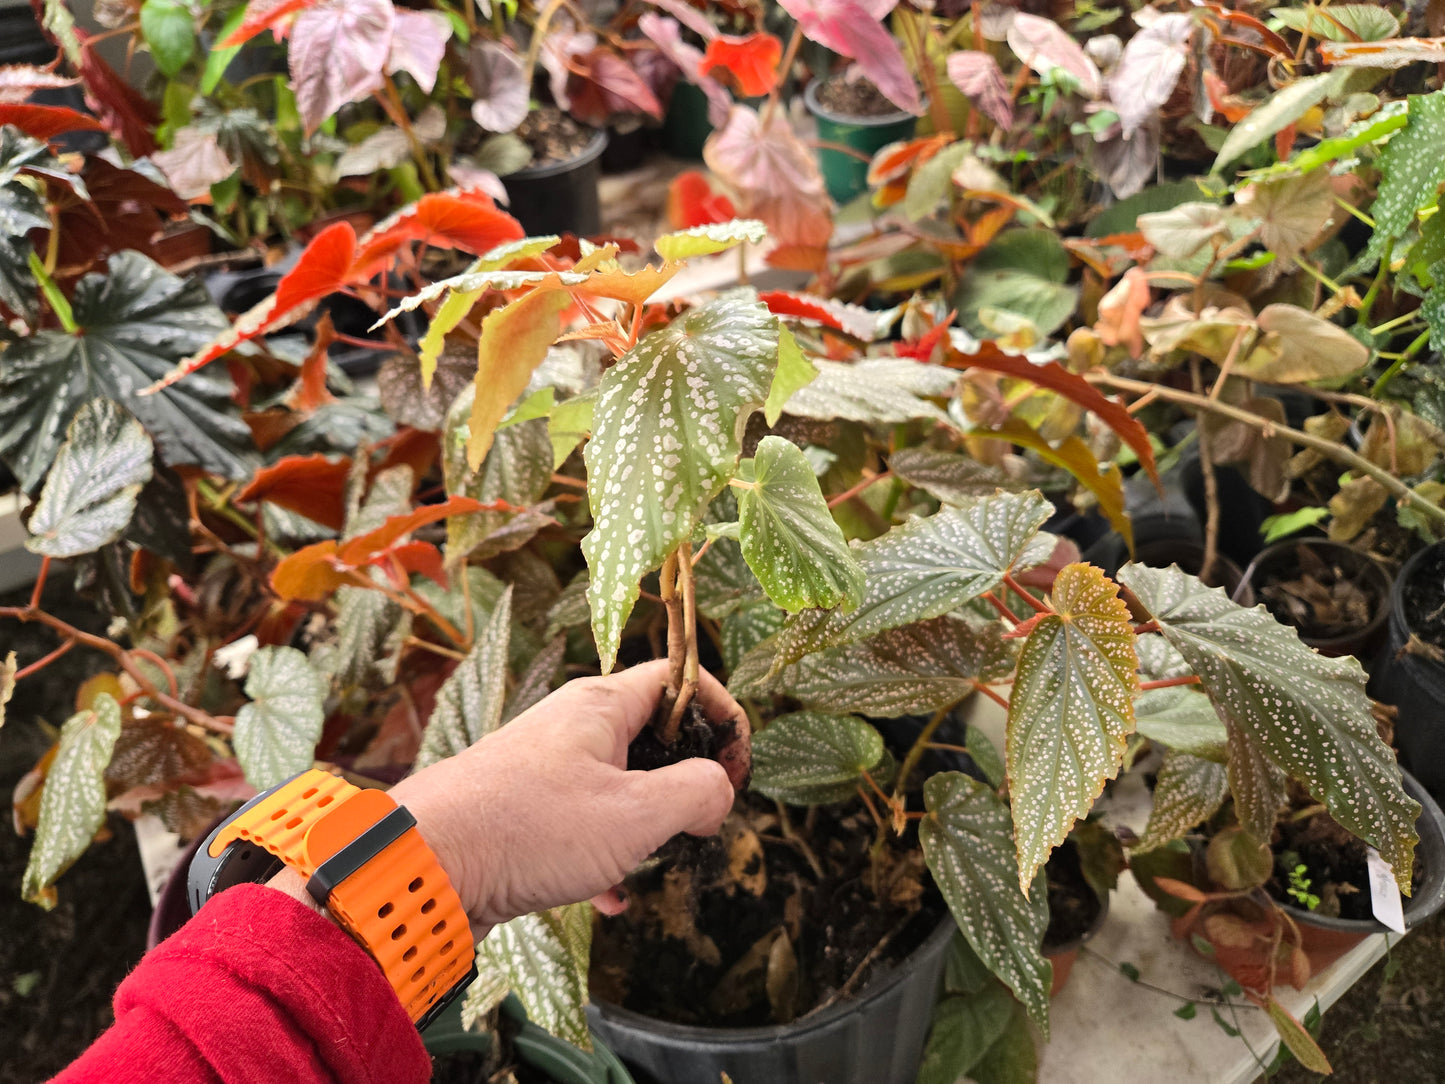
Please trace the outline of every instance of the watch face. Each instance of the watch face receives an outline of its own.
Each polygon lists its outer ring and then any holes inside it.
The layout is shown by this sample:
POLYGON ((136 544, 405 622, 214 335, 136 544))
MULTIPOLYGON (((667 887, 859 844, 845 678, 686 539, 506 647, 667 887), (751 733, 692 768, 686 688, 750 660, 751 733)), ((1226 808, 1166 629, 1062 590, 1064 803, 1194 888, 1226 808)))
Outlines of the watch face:
POLYGON ((232 843, 218 859, 210 859, 205 846, 200 850, 193 861, 188 878, 188 894, 193 914, 197 912, 207 899, 234 885, 265 882, 282 869, 283 861, 255 844, 239 840, 232 843))

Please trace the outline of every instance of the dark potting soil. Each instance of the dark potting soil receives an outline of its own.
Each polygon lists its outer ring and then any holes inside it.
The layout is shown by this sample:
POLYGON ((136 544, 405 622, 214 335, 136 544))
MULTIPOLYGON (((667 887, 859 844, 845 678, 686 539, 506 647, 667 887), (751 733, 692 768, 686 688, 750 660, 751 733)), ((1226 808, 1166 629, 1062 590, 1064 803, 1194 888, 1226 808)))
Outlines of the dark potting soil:
POLYGON ((1340 637, 1364 629, 1387 603, 1376 582, 1325 558, 1319 549, 1299 544, 1294 551, 1296 566, 1284 565, 1268 573, 1256 587, 1260 599, 1277 619, 1298 629, 1302 635, 1316 640, 1340 637))
MULTIPOLYGON (((1368 921, 1373 919, 1367 867, 1367 845, 1343 828, 1326 813, 1318 813, 1303 820, 1281 819, 1271 845, 1275 859, 1273 875, 1264 888, 1280 903, 1307 910, 1305 903, 1289 895, 1291 871, 1300 863, 1306 867, 1303 877, 1309 881, 1306 893, 1319 897, 1320 903, 1311 910, 1321 916, 1368 921)), ((1417 858, 1412 883, 1417 889, 1422 882, 1424 871, 1417 858)))
POLYGON ((1046 866, 1050 920, 1043 941, 1043 949, 1047 952, 1075 944, 1083 939, 1098 918, 1102 906, 1098 897, 1084 878, 1079 854, 1073 843, 1066 842, 1052 853, 1046 866))
POLYGON ((890 115, 899 112, 898 107, 881 94, 873 83, 865 79, 849 80, 841 76, 835 76, 824 83, 817 95, 818 103, 829 112, 846 117, 873 117, 890 115))
POLYGON ((708 721, 699 704, 695 700, 687 705, 676 740, 670 745, 664 745, 654 726, 645 727, 629 746, 627 770, 652 770, 692 758, 712 759, 716 749, 733 735, 734 726, 730 720, 718 725, 717 729, 708 721))
POLYGON ((657 1018, 702 1026, 743 1027, 787 1022, 863 989, 871 978, 911 953, 936 929, 947 908, 927 875, 913 831, 905 841, 891 840, 875 868, 869 856, 875 825, 861 804, 791 811, 792 825, 783 827, 774 803, 750 794, 740 799, 719 836, 696 842, 691 855, 658 859, 628 879, 629 910, 616 918, 597 917, 590 980, 592 996, 657 1018), (806 837, 811 857, 788 835, 806 837))
POLYGON ((593 137, 593 132, 553 106, 545 105, 532 110, 514 132, 533 152, 532 167, 541 166, 566 161, 575 157, 587 146, 593 137))
POLYGON ((1428 553, 1412 571, 1411 577, 1403 589, 1404 616, 1411 632, 1425 642, 1445 649, 1445 551, 1436 550, 1428 553))

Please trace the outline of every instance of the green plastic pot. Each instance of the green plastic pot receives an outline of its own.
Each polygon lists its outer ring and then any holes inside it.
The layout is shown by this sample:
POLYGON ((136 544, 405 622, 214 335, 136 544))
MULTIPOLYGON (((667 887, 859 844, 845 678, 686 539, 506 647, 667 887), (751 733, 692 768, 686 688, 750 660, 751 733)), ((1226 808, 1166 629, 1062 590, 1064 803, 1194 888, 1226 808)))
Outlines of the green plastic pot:
POLYGON ((688 160, 701 160, 704 143, 714 129, 708 118, 708 101, 703 91, 690 83, 680 80, 674 88, 661 130, 661 144, 664 151, 673 157, 688 160))
MULTIPOLYGON (((816 120, 819 142, 839 144, 860 152, 869 159, 883 146, 912 138, 918 118, 903 111, 879 116, 853 117, 833 113, 819 103, 817 97, 824 81, 815 80, 806 87, 805 104, 816 120)), ((848 203, 867 190, 868 160, 819 146, 817 153, 820 168, 829 195, 840 205, 848 203)))
MULTIPOLYGON (((501 1007, 502 1014, 519 1026, 512 1040, 516 1053, 522 1064, 545 1073, 556 1084, 635 1084, 634 1080, 616 1056, 600 1042, 596 1034, 592 1035, 594 1050, 588 1053, 553 1035, 529 1021, 522 1005, 515 995, 509 995, 501 1007)), ((461 1053, 484 1053, 491 1049, 492 1035, 487 1032, 470 1031, 463 1027, 461 1019, 462 998, 457 998, 423 1033, 424 1046, 432 1056, 442 1056, 461 1053)))

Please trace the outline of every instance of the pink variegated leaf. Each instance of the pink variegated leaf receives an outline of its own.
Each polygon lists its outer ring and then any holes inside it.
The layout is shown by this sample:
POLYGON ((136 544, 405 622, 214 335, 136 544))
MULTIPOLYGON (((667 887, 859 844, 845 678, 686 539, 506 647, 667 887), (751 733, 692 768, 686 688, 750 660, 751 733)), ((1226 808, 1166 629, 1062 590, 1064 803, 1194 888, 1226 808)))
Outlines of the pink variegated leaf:
POLYGON ((763 220, 771 237, 783 246, 809 248, 826 245, 833 231, 828 199, 814 153, 795 135, 782 112, 775 113, 765 130, 757 112, 746 106, 734 105, 726 125, 712 134, 704 147, 705 164, 738 196, 738 214, 763 220))
POLYGON ((995 59, 990 54, 974 51, 959 51, 949 57, 947 63, 947 76, 975 107, 1002 129, 1008 129, 1013 124, 1013 107, 1007 82, 995 59))
POLYGON ((894 6, 886 0, 779 0, 781 6, 796 19, 805 37, 856 61, 859 68, 886 98, 905 111, 918 116, 923 112, 920 97, 907 63, 896 41, 880 20, 894 6))
POLYGON ((707 41, 717 35, 718 31, 701 11, 693 7, 685 0, 652 0, 652 6, 666 12, 679 22, 707 41))
POLYGON ((1018 11, 1014 16, 1007 30, 1007 43, 1021 61, 1041 76, 1047 76, 1056 68, 1062 69, 1079 83, 1081 92, 1089 98, 1098 98, 1103 88, 1099 70, 1080 45, 1052 20, 1018 11))
POLYGON ((388 75, 404 70, 412 77, 423 92, 430 94, 435 87, 438 73, 452 29, 450 21, 439 11, 414 11, 398 8, 396 12, 387 66, 388 75))
POLYGON ((1121 123, 1124 136, 1129 137, 1170 99, 1189 57, 1189 44, 1194 28, 1193 16, 1182 13, 1162 14, 1129 41, 1108 81, 1109 96, 1121 123))
POLYGON ((597 44, 597 37, 589 32, 580 32, 575 30, 569 18, 559 17, 553 20, 552 28, 543 40, 539 56, 540 62, 548 73, 550 90, 555 104, 564 111, 572 108, 568 87, 571 75, 571 61, 574 56, 591 51, 597 44))
POLYGON ((298 106, 307 134, 312 133, 344 104, 363 98, 381 86, 390 55, 396 11, 389 0, 331 0, 299 15, 292 30, 289 52, 289 66, 298 106))
POLYGON ((215 132, 204 132, 192 127, 184 127, 175 133, 172 149, 155 152, 151 157, 153 162, 165 175, 173 190, 183 199, 194 200, 209 194, 211 186, 231 177, 237 168, 219 145, 215 132))
POLYGON ((496 133, 511 132, 525 119, 529 108, 529 91, 520 58, 510 49, 499 43, 475 39, 471 44, 468 61, 467 80, 474 97, 471 109, 472 117, 481 128, 496 133))

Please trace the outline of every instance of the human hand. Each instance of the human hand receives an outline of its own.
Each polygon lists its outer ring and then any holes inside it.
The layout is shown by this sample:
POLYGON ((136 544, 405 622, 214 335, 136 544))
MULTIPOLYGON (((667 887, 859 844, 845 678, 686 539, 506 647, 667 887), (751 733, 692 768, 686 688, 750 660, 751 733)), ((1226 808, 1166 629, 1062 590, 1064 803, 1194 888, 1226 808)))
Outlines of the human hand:
POLYGON ((611 887, 678 831, 704 836, 717 831, 750 771, 749 725, 746 715, 715 678, 702 672, 697 699, 711 721, 733 720, 737 736, 719 752, 719 760, 690 759, 647 772, 626 770, 628 744, 652 718, 667 675, 667 661, 655 661, 608 676, 574 680, 457 756, 436 763, 395 785, 390 794, 416 817, 419 829, 447 872, 474 924, 489 927, 526 913, 591 897, 604 913, 618 913, 625 905, 611 887))

